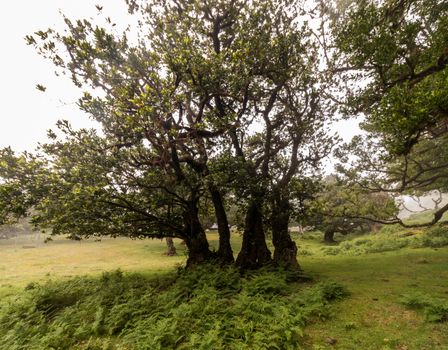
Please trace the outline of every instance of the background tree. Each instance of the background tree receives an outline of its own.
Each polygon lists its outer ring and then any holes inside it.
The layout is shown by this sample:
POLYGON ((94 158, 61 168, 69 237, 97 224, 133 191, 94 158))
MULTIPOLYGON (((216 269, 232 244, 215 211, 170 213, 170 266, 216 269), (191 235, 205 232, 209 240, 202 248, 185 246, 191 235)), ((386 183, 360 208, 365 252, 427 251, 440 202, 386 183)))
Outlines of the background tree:
POLYGON ((388 223, 394 219, 398 213, 398 208, 393 197, 386 193, 371 193, 358 186, 351 186, 342 182, 331 176, 329 176, 320 184, 320 188, 313 200, 308 202, 304 223, 324 232, 324 241, 328 243, 334 243, 334 234, 339 233, 345 235, 353 232, 357 230, 362 231, 369 231, 376 223, 388 223))
POLYGON ((15 155, 11 148, 0 149, 0 225, 14 224, 20 219, 27 216, 30 212, 31 208, 38 203, 37 195, 46 191, 47 184, 42 176, 33 177, 33 173, 40 173, 43 164, 41 160, 29 153, 25 153, 19 157, 15 155), (29 187, 22 186, 23 183, 30 183, 29 187), (32 176, 34 181, 31 181, 32 176))
MULTIPOLYGON (((349 2, 335 18, 334 23, 335 44, 345 68, 335 68, 343 80, 351 82, 352 89, 345 101, 345 113, 352 116, 362 112, 365 117, 362 127, 369 135, 355 140, 347 150, 354 153, 351 172, 346 168, 345 173, 362 186, 373 190, 400 193, 425 192, 433 189, 446 190, 448 163, 443 151, 447 146, 448 91, 446 87, 448 72, 448 24, 448 7, 446 2, 434 0, 426 1, 415 0, 349 2)), ((448 206, 438 208, 429 224, 439 221, 448 206)))
POLYGON ((177 254, 177 251, 175 247, 174 242, 172 237, 166 237, 167 250, 165 254, 165 255, 169 256, 173 256, 177 254))

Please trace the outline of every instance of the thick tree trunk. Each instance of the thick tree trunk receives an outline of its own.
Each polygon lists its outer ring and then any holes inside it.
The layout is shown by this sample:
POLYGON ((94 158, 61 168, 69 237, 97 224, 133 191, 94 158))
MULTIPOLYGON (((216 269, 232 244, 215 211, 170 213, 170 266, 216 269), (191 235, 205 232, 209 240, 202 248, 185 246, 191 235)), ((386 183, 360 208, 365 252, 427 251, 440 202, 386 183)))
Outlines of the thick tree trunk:
POLYGON ((247 211, 245 221, 245 228, 243 234, 243 239, 242 246, 236 261, 237 266, 243 269, 254 269, 271 262, 271 254, 266 244, 264 231, 263 228, 261 207, 257 202, 252 202, 247 211))
POLYGON ((209 249, 209 246, 204 232, 193 237, 186 239, 186 243, 188 251, 188 257, 187 261, 186 266, 189 267, 210 261, 212 257, 212 253, 209 249))
POLYGON ((174 242, 172 237, 166 237, 167 250, 165 254, 165 255, 169 256, 173 256, 178 254, 177 253, 176 249, 174 245, 174 242))
POLYGON ((327 243, 335 243, 334 236, 335 233, 334 230, 328 229, 324 231, 324 241, 327 243))
POLYGON ((232 248, 230 242, 230 231, 226 212, 221 194, 215 186, 211 185, 209 189, 211 194, 214 206, 217 223, 218 227, 219 239, 218 258, 221 262, 225 264, 229 264, 234 262, 234 258, 232 248))
POLYGON ((289 201, 281 196, 280 194, 276 194, 274 198, 271 221, 272 229, 272 235, 274 248, 274 263, 280 266, 282 266, 290 270, 301 270, 297 260, 297 248, 296 244, 292 239, 289 233, 288 228, 290 216, 290 208, 289 201))
POLYGON ((213 255, 209 248, 209 246, 205 232, 199 220, 197 204, 196 202, 191 204, 189 210, 184 213, 185 233, 185 241, 188 251, 187 267, 189 267, 209 261, 212 259, 213 255))

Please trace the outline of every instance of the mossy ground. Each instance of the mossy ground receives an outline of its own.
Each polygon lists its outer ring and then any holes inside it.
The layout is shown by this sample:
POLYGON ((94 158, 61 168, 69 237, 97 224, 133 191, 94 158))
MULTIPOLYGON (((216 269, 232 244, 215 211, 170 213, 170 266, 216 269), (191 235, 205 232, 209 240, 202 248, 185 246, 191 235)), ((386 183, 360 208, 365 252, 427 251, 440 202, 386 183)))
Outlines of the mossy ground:
MULTIPOLYGON (((308 317, 300 338, 300 347, 306 349, 396 349, 401 350, 448 349, 448 322, 431 322, 423 310, 413 309, 402 303, 404 295, 419 295, 446 303, 448 299, 448 248, 441 244, 439 234, 428 235, 424 230, 406 230, 389 228, 373 235, 335 237, 341 243, 331 246, 323 244, 321 233, 309 233, 296 237, 300 253, 299 258, 302 268, 314 279, 313 284, 331 281, 344 285, 351 295, 331 305, 330 312, 324 317, 308 317), (328 248, 336 249, 336 255, 328 254, 328 248), (367 246, 374 247, 373 252, 368 249, 358 249, 367 246), (408 244, 396 243, 407 238, 408 244), (430 245, 436 237, 436 248, 430 245)), ((0 295, 3 305, 14 298, 22 297, 31 291, 24 291, 24 287, 35 280, 42 284, 49 280, 60 282, 69 281, 76 275, 100 276, 103 272, 119 269, 125 273, 138 272, 151 279, 155 276, 169 276, 185 259, 183 246, 176 242, 179 254, 176 258, 163 256, 165 243, 157 240, 132 240, 120 238, 116 239, 104 239, 100 242, 89 241, 73 242, 59 239, 44 245, 38 245, 34 248, 21 248, 34 243, 6 241, 0 242, 0 295)), ((216 244, 216 233, 209 235, 212 246, 216 244)), ((238 235, 234 235, 233 243, 236 247, 240 242, 238 235)), ((291 290, 288 295, 281 297, 294 298, 295 292, 291 290)), ((304 289, 298 284, 297 295, 304 289)))

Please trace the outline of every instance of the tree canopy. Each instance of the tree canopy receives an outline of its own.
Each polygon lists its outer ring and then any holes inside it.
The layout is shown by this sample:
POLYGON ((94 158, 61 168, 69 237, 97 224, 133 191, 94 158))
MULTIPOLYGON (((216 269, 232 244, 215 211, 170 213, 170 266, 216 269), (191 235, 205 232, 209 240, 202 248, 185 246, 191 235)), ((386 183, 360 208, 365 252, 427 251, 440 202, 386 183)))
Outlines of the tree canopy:
MULTIPOLYGON (((358 137, 345 149, 349 157, 342 157, 347 166, 340 168, 351 179, 367 189, 374 191, 387 191, 393 193, 422 193, 436 189, 445 192, 448 175, 446 153, 447 142, 448 92, 447 88, 448 66, 448 52, 446 44, 448 40, 448 4, 443 1, 396 0, 392 1, 367 1, 349 2, 334 19, 334 43, 337 48, 337 58, 346 65, 336 68, 341 79, 350 82, 351 90, 346 95, 342 110, 348 115, 363 115, 362 128, 368 133, 363 137, 358 137)), ((437 211, 429 224, 437 222, 448 209, 446 205, 437 211)))
POLYGON ((236 262, 243 268, 257 267, 271 261, 271 253, 267 247, 264 227, 267 221, 273 236, 275 262, 297 269, 296 248, 288 233, 290 198, 288 189, 291 183, 319 168, 321 160, 329 154, 336 140, 325 127, 331 116, 331 105, 322 97, 327 85, 320 67, 319 44, 307 22, 312 16, 300 2, 280 1, 253 3, 242 1, 217 1, 212 3, 198 1, 128 1, 129 11, 140 18, 136 41, 129 31, 117 34, 111 21, 107 27, 100 27, 88 20, 73 21, 65 17, 66 31, 60 33, 50 29, 27 36, 28 43, 49 59, 83 91, 78 106, 100 124, 100 130, 73 130, 67 122, 58 123, 62 138, 50 131, 53 141, 42 145, 37 156, 15 156, 9 152, 1 158, 19 164, 9 168, 17 173, 6 177, 5 185, 22 189, 31 200, 18 214, 25 214, 26 208, 36 208, 35 225, 52 228, 53 232, 80 235, 121 235, 143 237, 178 237, 185 240, 189 250, 189 264, 216 258, 224 262, 233 261, 225 202, 226 194, 232 192, 245 212, 244 244, 236 262), (220 236, 220 245, 217 255, 211 252, 198 214, 206 196, 212 199, 220 236), (45 186, 40 186, 37 179, 43 179, 45 186))
MULTIPOLYGON (((178 237, 185 241, 189 252, 188 265, 217 259, 222 263, 233 263, 228 216, 229 201, 237 202, 244 220, 242 247, 235 262, 242 268, 254 268, 273 262, 291 269, 298 269, 297 248, 288 231, 290 219, 305 214, 305 201, 320 201, 328 217, 361 217, 391 222, 394 208, 387 193, 446 188, 446 157, 435 150, 446 145, 447 90, 446 3, 414 0, 343 2, 335 9, 321 3, 314 7, 303 1, 271 0, 265 2, 184 0, 180 1, 149 1, 127 0, 130 15, 138 16, 138 24, 119 33, 109 17, 101 27, 94 20, 65 18, 66 30, 59 33, 52 28, 26 36, 26 41, 82 90, 78 106, 100 125, 96 130, 74 130, 66 120, 58 123, 58 132, 48 131, 50 141, 41 145, 37 153, 17 155, 8 148, 1 152, 0 223, 12 221, 33 211, 35 226, 51 228, 54 234, 65 233, 76 236, 102 235, 140 237, 178 237), (337 114, 336 106, 347 118, 364 114, 363 128, 367 133, 338 152, 345 166, 340 168, 353 187, 328 189, 316 198, 316 181, 324 160, 340 140, 328 127, 337 114), (219 249, 215 252, 210 250, 200 213, 208 211, 211 204, 219 230, 219 249), (271 233, 274 251, 272 256, 266 241, 266 232, 271 233), (381 211, 368 203, 381 203, 381 211)), ((435 223, 447 209, 446 205, 433 217, 435 223)))

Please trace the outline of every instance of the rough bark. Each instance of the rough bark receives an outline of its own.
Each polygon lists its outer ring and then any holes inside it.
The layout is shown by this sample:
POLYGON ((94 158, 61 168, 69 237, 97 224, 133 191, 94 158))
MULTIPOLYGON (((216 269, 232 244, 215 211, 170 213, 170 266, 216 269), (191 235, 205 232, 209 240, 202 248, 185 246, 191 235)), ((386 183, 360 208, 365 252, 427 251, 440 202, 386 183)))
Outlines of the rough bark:
POLYGON ((334 236, 335 233, 334 230, 328 229, 324 231, 324 241, 327 243, 335 243, 334 236))
POLYGON ((218 189, 212 185, 211 185, 209 189, 211 194, 215 212, 218 227, 219 239, 218 258, 220 262, 225 264, 229 264, 234 262, 234 258, 232 248, 230 242, 230 231, 226 211, 224 205, 222 196, 218 189))
POLYGON ((251 202, 247 211, 245 221, 245 228, 243 234, 243 239, 242 246, 236 261, 237 266, 243 269, 255 269, 261 267, 261 266, 271 262, 271 254, 266 244, 262 220, 262 215, 261 206, 255 202, 251 202))
POLYGON ((209 249, 209 246, 204 232, 193 237, 186 239, 186 243, 188 251, 188 257, 187 261, 186 266, 189 267, 210 261, 212 257, 212 253, 209 249))
POLYGON ((292 239, 289 233, 288 228, 290 216, 290 208, 289 201, 278 194, 275 194, 273 203, 271 221, 272 236, 274 248, 274 263, 280 266, 282 266, 290 270, 301 270, 297 260, 297 248, 296 244, 292 239))
POLYGON ((177 253, 176 249, 174 245, 174 242, 172 237, 166 237, 167 250, 165 254, 165 255, 169 256, 173 256, 178 254, 177 253))
POLYGON ((198 212, 197 203, 191 203, 189 210, 184 213, 185 233, 185 241, 188 251, 188 257, 186 265, 189 267, 209 261, 213 258, 213 255, 209 248, 209 246, 205 232, 199 220, 198 212))

